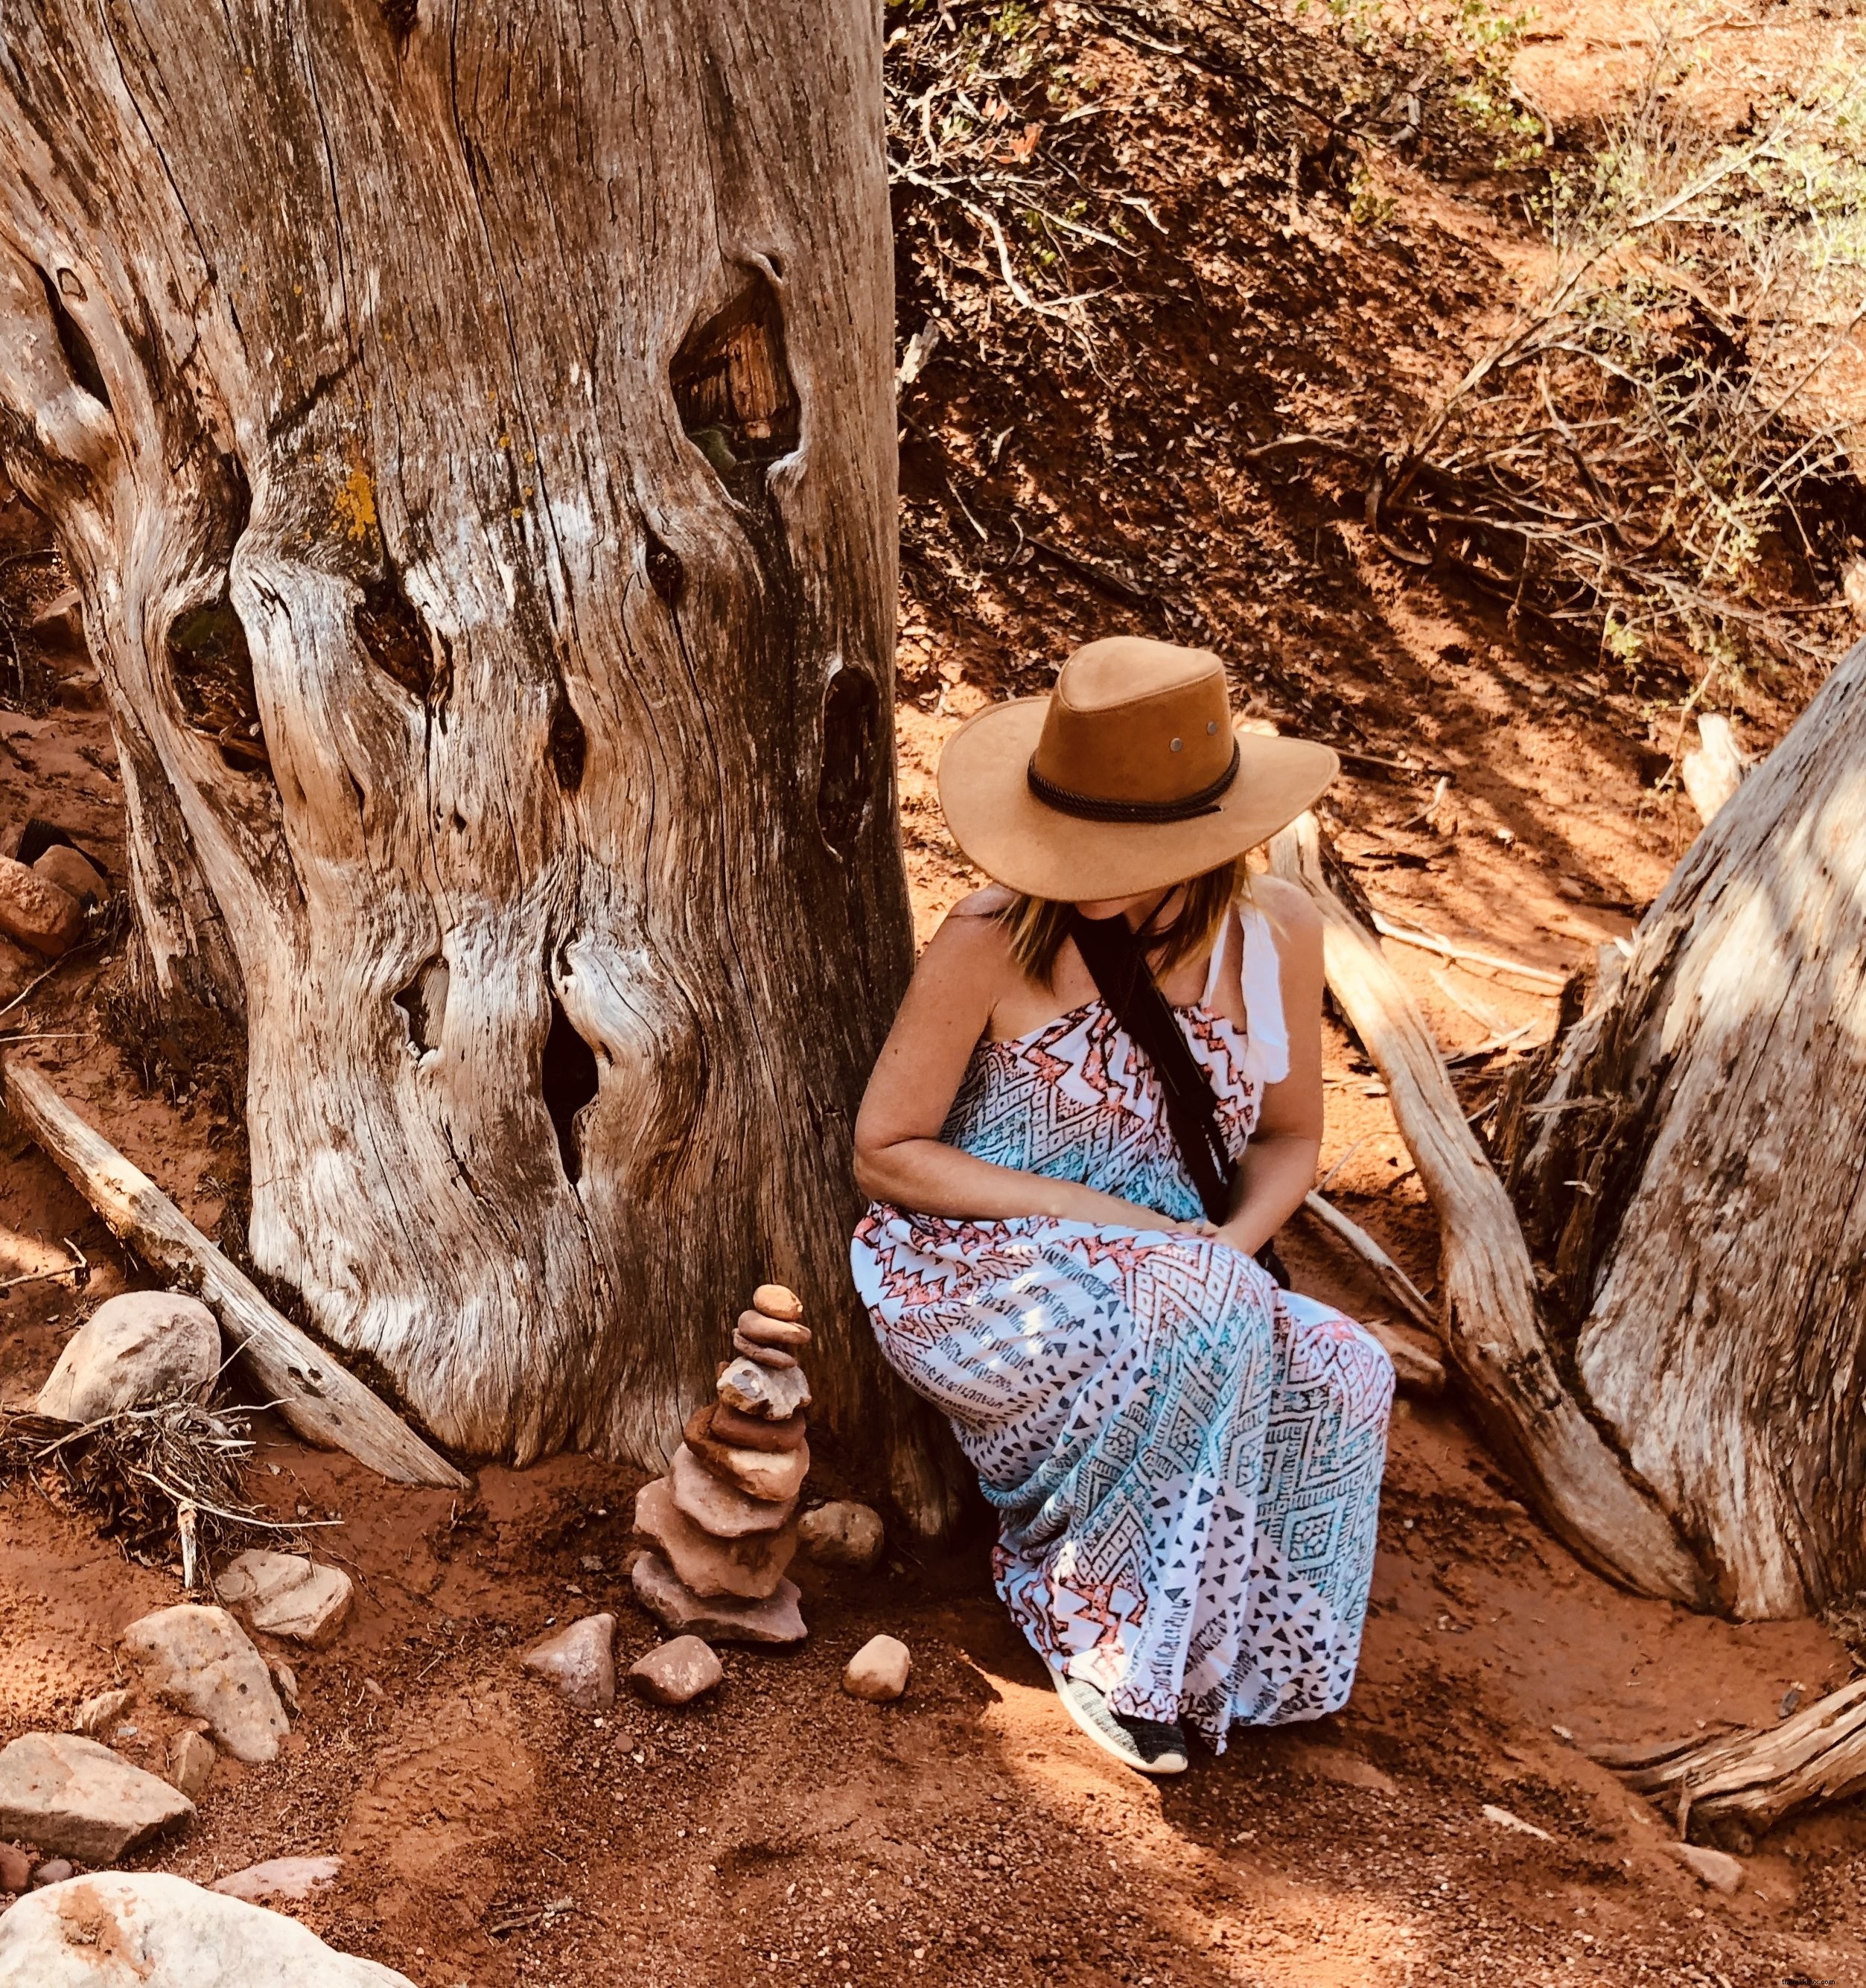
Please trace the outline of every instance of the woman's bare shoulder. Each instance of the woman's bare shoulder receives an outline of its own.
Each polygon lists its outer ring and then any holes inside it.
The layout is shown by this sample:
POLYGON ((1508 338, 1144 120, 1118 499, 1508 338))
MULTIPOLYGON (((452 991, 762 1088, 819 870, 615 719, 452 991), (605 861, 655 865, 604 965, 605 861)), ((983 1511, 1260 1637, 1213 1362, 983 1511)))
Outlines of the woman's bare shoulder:
POLYGON ((994 996, 1013 967, 1008 931, 997 915, 1011 900, 1009 893, 995 885, 969 894, 950 909, 921 955, 921 972, 967 980, 994 996))
POLYGON ((945 915, 948 920, 994 921, 1014 902, 1013 894, 1006 887, 993 883, 971 893, 958 901, 945 915))
POLYGON ((1249 887, 1249 903, 1266 917, 1278 940, 1300 946, 1319 945, 1322 927, 1321 914, 1307 891, 1297 884, 1271 876, 1252 875, 1249 887))

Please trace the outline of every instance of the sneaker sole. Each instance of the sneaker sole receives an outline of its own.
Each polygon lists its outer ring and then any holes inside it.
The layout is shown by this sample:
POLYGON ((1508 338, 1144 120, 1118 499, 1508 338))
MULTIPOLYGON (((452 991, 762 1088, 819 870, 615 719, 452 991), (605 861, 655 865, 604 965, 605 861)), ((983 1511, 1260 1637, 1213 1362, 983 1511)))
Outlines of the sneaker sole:
POLYGON ((1154 1777, 1168 1777, 1186 1771, 1190 1763, 1185 1755, 1168 1754, 1151 1764, 1121 1750, 1081 1712, 1066 1689, 1063 1674, 1051 1669, 1052 1682, 1060 1701, 1077 1728, 1110 1757, 1131 1770, 1154 1777))

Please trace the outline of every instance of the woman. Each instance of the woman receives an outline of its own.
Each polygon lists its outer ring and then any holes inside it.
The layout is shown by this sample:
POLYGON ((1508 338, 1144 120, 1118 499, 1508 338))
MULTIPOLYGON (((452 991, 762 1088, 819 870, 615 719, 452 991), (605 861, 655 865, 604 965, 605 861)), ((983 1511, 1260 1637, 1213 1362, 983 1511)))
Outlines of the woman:
POLYGON ((887 1358, 948 1415, 1000 1519, 996 1586, 1083 1731, 1127 1765, 1158 1775, 1187 1766, 1183 1721, 1220 1751, 1230 1726, 1315 1718, 1339 1708, 1351 1688, 1371 1577, 1392 1371, 1377 1341, 1328 1307, 1284 1292, 1258 1258, 1312 1185, 1322 1131, 1320 925, 1301 891, 1244 873, 1242 856, 1307 807, 1337 770, 1334 753, 1310 742, 1233 732, 1221 664, 1205 653, 1122 637, 1089 644, 1065 662, 1052 695, 988 708, 952 737, 940 766, 941 802, 957 842, 998 884, 961 903, 928 946, 872 1076, 855 1131, 857 1176, 874 1200, 851 1246, 855 1275, 887 1358))

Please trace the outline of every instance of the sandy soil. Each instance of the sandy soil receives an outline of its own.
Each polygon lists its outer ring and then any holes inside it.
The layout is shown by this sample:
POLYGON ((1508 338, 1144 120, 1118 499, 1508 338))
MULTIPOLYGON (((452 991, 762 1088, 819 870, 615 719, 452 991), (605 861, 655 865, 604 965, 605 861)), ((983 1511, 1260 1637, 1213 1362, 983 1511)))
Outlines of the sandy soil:
MULTIPOLYGON (((982 1537, 925 1556, 897 1541, 871 1577, 801 1572, 811 1640, 793 1655, 727 1651, 725 1688, 696 1709, 575 1714, 519 1670, 519 1654, 554 1623, 613 1608, 624 1662, 656 1640, 626 1586, 634 1472, 585 1458, 481 1473, 472 1501, 395 1490, 265 1422, 255 1484, 283 1516, 340 1520, 317 1540, 359 1583, 356 1618, 327 1652, 289 1650, 305 1707, 282 1760, 262 1770, 221 1762, 193 1829, 137 1861, 201 1879, 280 1854, 343 1853, 340 1885, 303 1915, 320 1932, 432 1988, 933 1983, 1311 1988, 1688 1982, 1728 1988, 1866 1982, 1866 1822, 1851 1807, 1781 1827, 1754 1851, 1739 1896, 1706 1892, 1667 1853, 1668 1822, 1588 1758, 1587 1747, 1758 1721, 1849 1675, 1848 1652, 1815 1623, 1729 1625, 1626 1596, 1577 1564, 1523 1510, 1454 1404, 1400 1404, 1361 1677, 1347 1711, 1303 1729, 1246 1733, 1176 1783, 1151 1785, 1111 1766, 1073 1732, 991 1595, 982 1537), (898 1706, 857 1704, 837 1688, 847 1655, 884 1629, 913 1648, 913 1685, 898 1706)), ((1114 627, 1187 627, 1187 593, 1129 614, 1053 563, 959 559, 940 478, 1016 427, 989 465, 1013 498, 1077 544, 1196 553, 1195 609, 1237 664, 1240 702, 1361 754, 1330 802, 1331 827, 1371 898, 1394 915, 1547 968, 1582 965, 1650 901, 1695 827, 1661 776, 1677 742, 1676 689, 1529 642, 1496 610, 1383 560, 1313 494, 1228 464, 1161 485, 1140 465, 1120 502, 1090 413, 1044 381, 1035 346, 1020 377, 994 378, 980 358, 933 369, 907 418, 901 753, 902 823, 922 935, 971 881, 939 826, 931 771, 950 728, 986 698, 1036 687, 1074 642, 1114 627)), ((1413 174, 1394 249, 1350 241, 1315 195, 1246 274, 1205 174, 1227 133, 1195 103, 1174 106, 1131 45, 1104 42, 1084 52, 1170 156, 1134 164, 1198 269, 1195 306, 1155 270, 1175 363, 1113 394, 1122 421, 1215 462, 1209 350, 1298 419, 1332 395, 1408 397, 1449 372, 1523 244, 1492 188, 1413 174)), ((139 1567, 26 1486, 0 1495, 0 1736, 68 1723, 79 1699, 124 1675, 113 1639, 134 1616, 177 1597, 174 1571, 139 1567)), ((208 1229, 236 1236, 242 1144, 211 1088, 148 1087, 111 1040, 97 995, 103 948, 0 1014, 0 1030, 29 1030, 61 1087, 208 1229)), ((83 661, 26 647, 31 695, 0 698, 0 849, 35 817, 65 830, 121 878, 120 791, 83 661)), ((48 1163, 0 1121, 0 1280, 60 1263, 69 1237, 96 1266, 87 1290, 36 1283, 0 1300, 0 1401, 27 1401, 83 1310, 140 1276, 48 1163)), ((1330 1036, 1329 1190, 1432 1288, 1435 1228, 1374 1073, 1330 1036)), ((1390 945, 1448 1049, 1530 1029, 1463 1079, 1473 1109, 1553 1019, 1546 994, 1390 945)), ((1618 74, 1599 12, 1562 19, 1523 54, 1553 114, 1570 114, 1618 74)), ((1299 1222, 1286 1249, 1300 1285, 1367 1317, 1388 1315, 1379 1293, 1299 1222)), ((1748 743, 1766 747, 1807 693, 1805 683, 1752 679, 1726 688, 1748 743)), ((175 1718, 138 1699, 126 1752, 157 1764, 175 1718)), ((41 970, 0 941, 0 1012, 41 970)), ((809 1495, 859 1491, 823 1443, 809 1495)), ((47 587, 0 580, 15 627, 47 587)), ((32 531, 4 512, 8 555, 32 531)))

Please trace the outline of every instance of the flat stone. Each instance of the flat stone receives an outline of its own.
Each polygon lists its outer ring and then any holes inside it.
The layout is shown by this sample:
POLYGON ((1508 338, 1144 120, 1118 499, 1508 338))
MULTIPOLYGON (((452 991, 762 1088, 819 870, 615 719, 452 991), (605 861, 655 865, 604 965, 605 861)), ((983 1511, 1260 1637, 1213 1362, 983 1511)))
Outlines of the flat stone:
POLYGON ((115 1689, 100 1693, 84 1700, 79 1707, 74 1724, 76 1731, 93 1738, 116 1724, 131 1701, 131 1693, 127 1689, 115 1689))
POLYGON ((766 1367, 742 1356, 728 1364, 715 1384, 718 1398, 728 1406, 756 1419, 772 1422, 785 1420, 809 1407, 812 1397, 802 1368, 779 1370, 766 1367))
POLYGON ((573 1707, 586 1711, 605 1711, 614 1704, 616 1689, 613 1653, 614 1614, 603 1613, 581 1618, 527 1652, 522 1660, 524 1669, 549 1682, 573 1707))
POLYGON ((208 1888, 218 1894, 257 1904, 275 1899, 300 1903, 334 1886, 342 1871, 342 1858, 335 1854, 310 1857, 284 1857, 255 1864, 214 1881, 208 1888))
POLYGON ((108 886, 101 874, 79 850, 66 844, 50 846, 30 865, 34 873, 82 903, 102 901, 107 894, 108 886))
POLYGON ((846 1667, 842 1680, 843 1689, 851 1696, 874 1702, 889 1702, 901 1697, 906 1688, 911 1667, 911 1652, 904 1644, 891 1636, 876 1635, 859 1649, 846 1667))
POLYGON ((810 1344, 813 1337, 810 1329, 799 1323, 779 1320, 755 1310, 742 1313, 737 1320, 735 1342, 741 1337, 759 1344, 796 1354, 810 1344))
POLYGON ((802 1412, 773 1423, 740 1414, 718 1401, 698 1411, 689 1422, 689 1429, 698 1421, 703 1434, 710 1435, 715 1441, 735 1447, 754 1449, 779 1455, 800 1448, 807 1439, 807 1418, 802 1412))
POLYGON ((777 1503, 748 1495, 732 1482, 716 1474, 684 1442, 671 1459, 668 1479, 674 1506, 704 1531, 718 1538, 731 1539, 779 1530, 795 1511, 795 1497, 777 1503))
POLYGON ((732 1343, 736 1352, 760 1365, 779 1372, 797 1368, 799 1363, 792 1353, 752 1338, 742 1330, 735 1330, 732 1343))
POLYGON ((0 931, 31 949, 48 957, 61 957, 84 934, 85 915, 78 899, 15 859, 0 855, 0 931))
POLYGON ((82 1424, 121 1410, 177 1398, 204 1399, 211 1389, 221 1364, 221 1338, 215 1314, 197 1299, 178 1292, 141 1291, 122 1293, 103 1303, 67 1342, 36 1401, 40 1414, 82 1424))
POLYGON ((1744 1867, 1738 1858, 1715 1848, 1672 1840, 1663 1846, 1692 1873, 1702 1884, 1724 1895, 1733 1895, 1741 1889, 1746 1875, 1744 1867))
POLYGON ((193 1815, 194 1804, 173 1787, 93 1740, 69 1734, 27 1733, 0 1750, 0 1833, 94 1865, 109 1863, 160 1830, 193 1815))
POLYGON ((354 1596, 350 1577, 336 1568, 316 1564, 306 1557, 252 1549, 235 1557, 216 1577, 216 1587, 224 1601, 245 1605, 250 1626, 257 1631, 298 1641, 313 1648, 323 1648, 335 1639, 347 1619, 354 1596))
POLYGON ((698 1434, 690 1425, 686 1445, 707 1470, 750 1497, 772 1503, 793 1504, 810 1468, 810 1452, 806 1445, 789 1452, 777 1453, 721 1442, 698 1434))
POLYGON ((723 1681, 724 1669, 716 1653, 697 1635, 682 1635, 651 1650, 630 1667, 627 1675, 630 1685, 641 1695, 657 1703, 671 1706, 681 1706, 716 1688, 723 1681))
POLYGON ((752 1296, 752 1309, 773 1319, 788 1323, 800 1323, 804 1317, 803 1304, 796 1293, 788 1287, 776 1283, 765 1283, 756 1287, 752 1296))
POLYGON ((181 1603, 144 1617, 125 1630, 122 1641, 151 1689, 182 1712, 204 1719, 218 1742, 237 1759, 256 1764, 272 1760, 289 1728, 263 1658, 233 1616, 219 1607, 181 1603))
POLYGON ((217 1750, 206 1736, 188 1728, 177 1733, 170 1743, 167 1760, 167 1775, 170 1783, 191 1800, 198 1803, 205 1790, 218 1757, 217 1750))
POLYGON ((15 1894, 22 1893, 28 1888, 32 1871, 32 1858, 22 1848, 12 1844, 0 1843, 0 1892, 15 1894))
POLYGON ((405 1976, 377 1963, 336 1952, 293 1918, 163 1873, 110 1871, 75 1878, 22 1899, 0 1919, 0 1988, 415 1988, 405 1976))
POLYGON ((879 1560, 884 1543, 884 1529, 879 1515, 870 1506, 856 1501, 837 1500, 827 1503, 806 1513, 799 1522, 799 1539, 803 1550, 815 1563, 827 1567, 866 1572, 879 1560))
POLYGON ((794 1523, 779 1531, 731 1540, 715 1539, 702 1531, 675 1506, 668 1479, 660 1478, 647 1485, 637 1496, 634 1527, 664 1554, 685 1585, 705 1598, 728 1594, 744 1599, 763 1599, 775 1591, 793 1556, 796 1544, 794 1523))
POLYGON ((644 1552, 636 1559, 630 1576, 635 1594, 644 1608, 666 1629, 677 1635, 689 1633, 715 1643, 729 1641, 769 1646, 786 1646, 803 1641, 807 1632, 799 1611, 800 1590, 788 1579, 781 1581, 772 1596, 755 1601, 698 1596, 686 1587, 665 1560, 656 1553, 644 1552))

